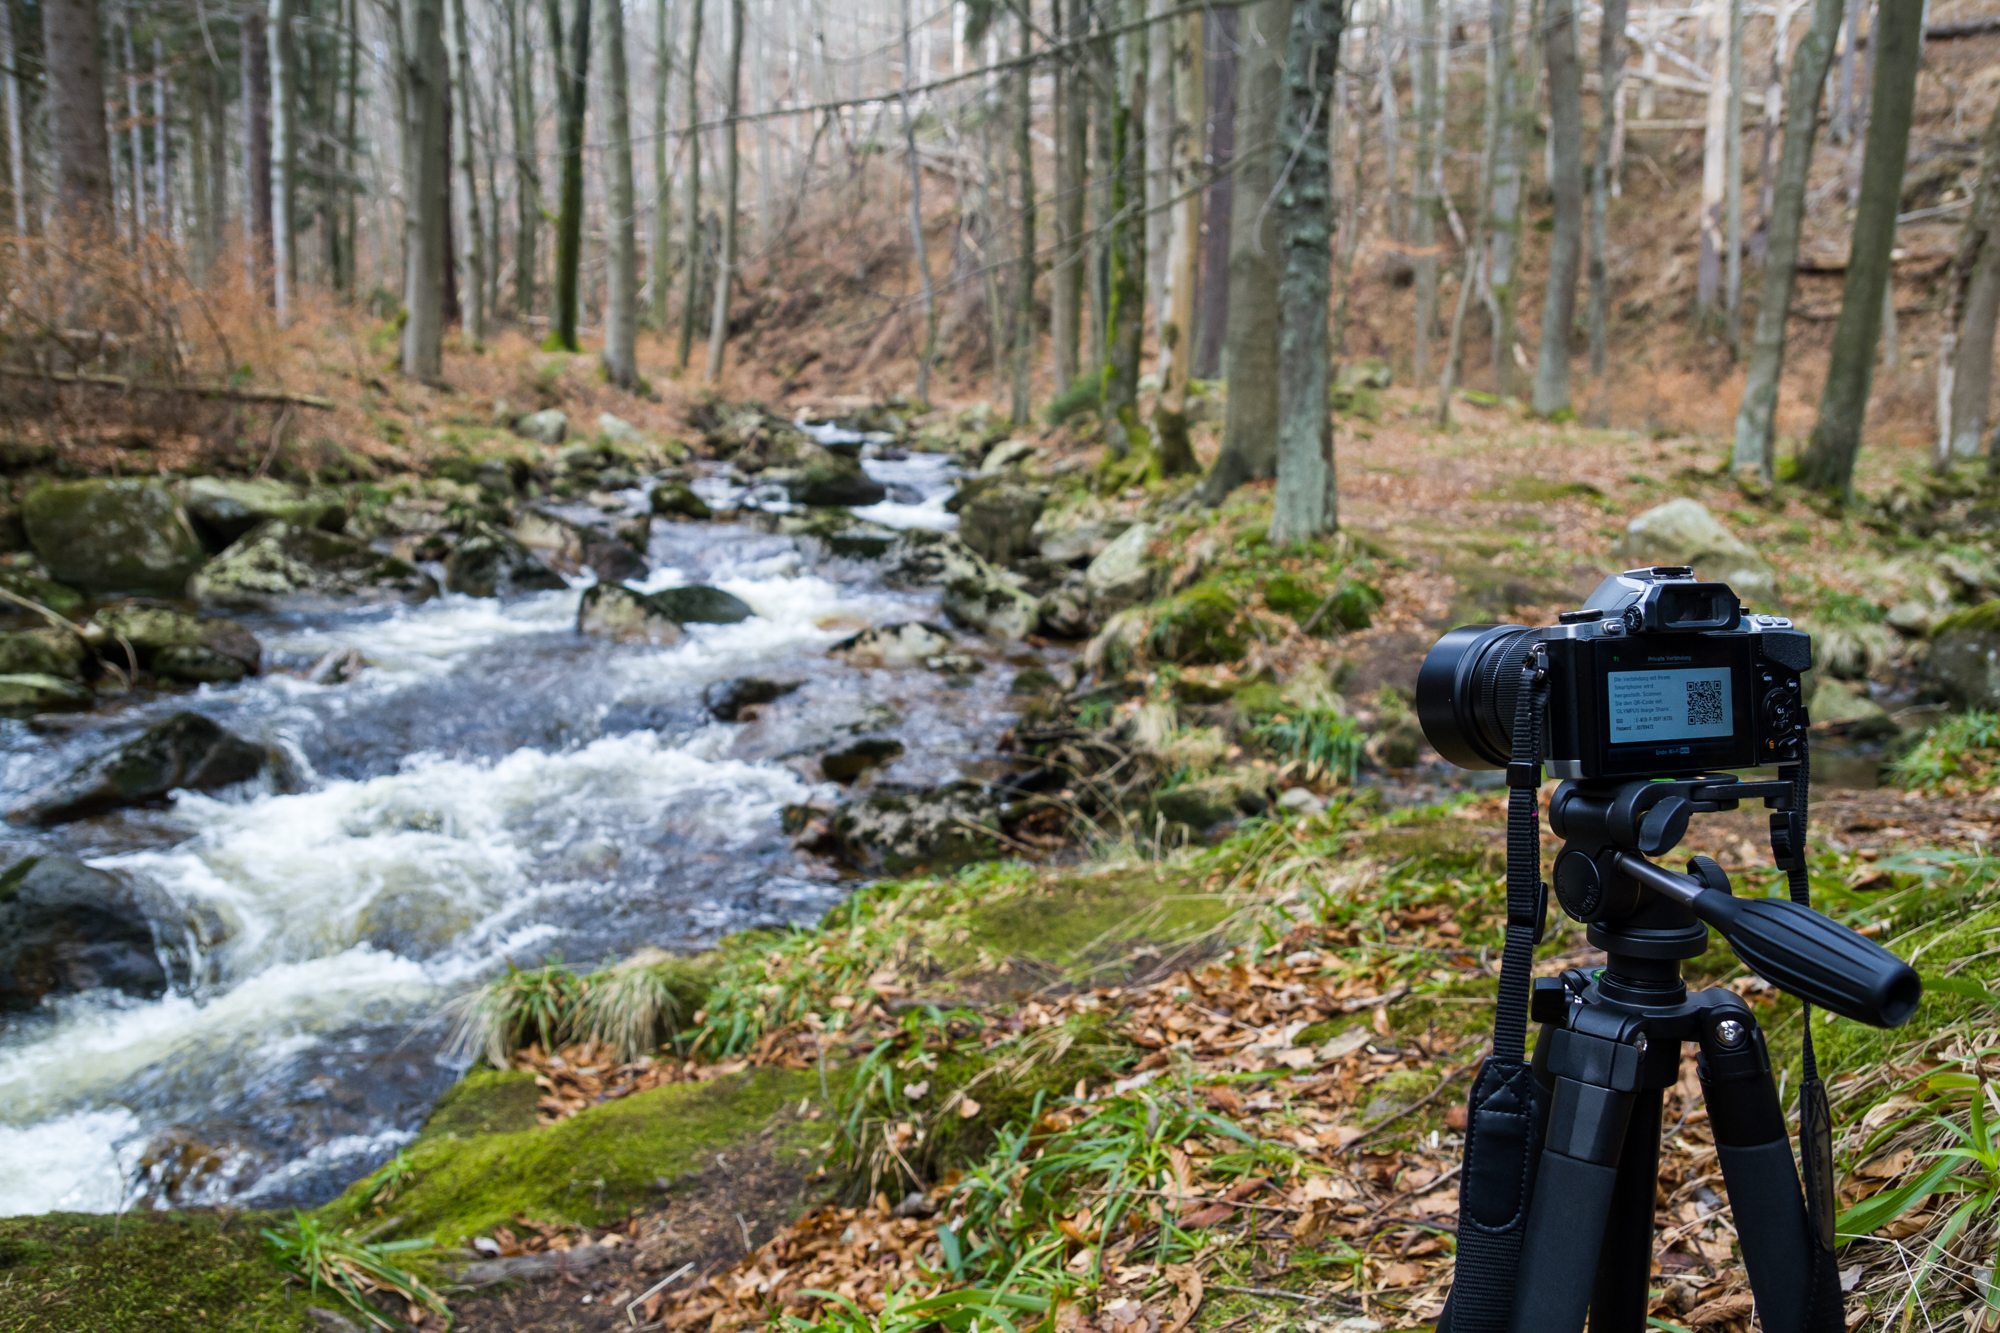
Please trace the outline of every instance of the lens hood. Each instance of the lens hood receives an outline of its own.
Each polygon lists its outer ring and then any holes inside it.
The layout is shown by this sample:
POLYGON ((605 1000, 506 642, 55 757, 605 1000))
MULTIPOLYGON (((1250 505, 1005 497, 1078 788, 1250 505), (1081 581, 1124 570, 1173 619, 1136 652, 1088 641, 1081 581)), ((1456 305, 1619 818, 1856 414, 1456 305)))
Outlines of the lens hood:
POLYGON ((1520 685, 1505 672, 1505 659, 1512 658, 1517 669, 1533 631, 1517 624, 1460 626, 1447 633, 1431 648, 1420 667, 1416 690, 1416 712, 1425 737, 1445 760, 1466 769, 1501 769, 1510 762, 1513 707, 1520 685))

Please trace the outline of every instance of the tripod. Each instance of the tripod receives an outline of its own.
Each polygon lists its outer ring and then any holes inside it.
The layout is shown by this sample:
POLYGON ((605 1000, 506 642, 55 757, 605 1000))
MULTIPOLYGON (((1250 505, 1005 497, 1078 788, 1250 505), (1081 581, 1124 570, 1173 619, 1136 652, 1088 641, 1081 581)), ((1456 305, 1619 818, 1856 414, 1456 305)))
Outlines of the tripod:
POLYGON ((1678 1082, 1682 1042, 1699 1043, 1701 1084, 1758 1314, 1767 1333, 1800 1333, 1841 1327, 1841 1299, 1828 1236, 1814 1236, 1762 1032, 1743 1000, 1725 988, 1688 992, 1679 965, 1706 952, 1708 930, 1689 905, 1702 893, 1731 893, 1728 876, 1709 858, 1693 858, 1684 877, 1644 859, 1673 850, 1693 814, 1735 809, 1741 799, 1762 798, 1775 809, 1788 810, 1793 786, 1789 773, 1775 782, 1743 782, 1721 775, 1685 781, 1565 782, 1550 801, 1550 826, 1567 842, 1555 861, 1555 890, 1567 913, 1588 923, 1588 938, 1608 959, 1593 976, 1577 970, 1533 982, 1529 1016, 1542 1027, 1531 1066, 1548 1107, 1522 1245, 1511 1329, 1518 1333, 1572 1333, 1589 1317, 1590 1333, 1642 1333, 1647 1326, 1655 1197, 1664 1090, 1678 1082))

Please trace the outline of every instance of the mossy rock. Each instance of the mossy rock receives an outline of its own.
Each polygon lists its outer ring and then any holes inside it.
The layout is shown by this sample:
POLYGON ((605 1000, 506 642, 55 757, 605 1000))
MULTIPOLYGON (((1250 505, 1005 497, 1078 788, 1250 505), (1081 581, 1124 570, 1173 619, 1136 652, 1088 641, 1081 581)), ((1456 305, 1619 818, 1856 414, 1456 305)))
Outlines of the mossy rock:
POLYGON ((194 527, 210 550, 219 552, 262 523, 276 519, 304 527, 340 531, 345 526, 348 515, 346 505, 333 495, 309 493, 301 488, 267 478, 236 479, 210 476, 194 478, 176 485, 175 494, 186 509, 194 527))
POLYGON ((42 628, 0 635, 0 675, 40 674, 76 682, 82 679, 86 656, 85 646, 76 634, 53 628, 42 628))
POLYGON ((684 624, 733 624, 749 618, 755 613, 747 603, 722 590, 704 585, 691 585, 645 594, 619 583, 600 583, 586 590, 579 603, 577 631, 622 641, 643 640, 664 645, 680 640, 684 624))
POLYGON ((86 600, 83 595, 74 589, 25 570, 13 569, 0 569, 0 587, 65 617, 72 618, 83 608, 86 600))
POLYGON ((0 715, 22 715, 89 708, 94 703, 94 696, 88 688, 76 682, 41 673, 0 674, 0 715))
POLYGON ((538 1124, 538 1103, 542 1094, 530 1071, 475 1068, 460 1082, 447 1090, 434 1106, 423 1127, 419 1143, 435 1138, 468 1138, 489 1134, 508 1134, 534 1130, 538 1124))
POLYGON ((273 520, 250 532, 187 582, 188 596, 203 606, 245 610, 303 610, 321 606, 392 601, 417 604, 437 594, 435 581, 407 561, 377 551, 347 536, 273 520))
POLYGON ((261 1229, 281 1225, 283 1219, 269 1213, 133 1212, 119 1216, 60 1214, 0 1219, 0 1327, 9 1330, 62 1330, 66 1333, 294 1333, 320 1326, 307 1314, 308 1306, 338 1309, 341 1303, 324 1290, 316 1296, 286 1282, 284 1273, 269 1260, 261 1229))
POLYGON ((138 593, 177 596, 208 555, 185 513, 166 487, 154 481, 101 480, 38 486, 23 501, 23 519, 33 547, 57 580, 92 594, 138 593))
POLYGON ((1147 650, 1157 658, 1181 664, 1215 664, 1241 659, 1249 645, 1250 629, 1235 598, 1217 587, 1201 585, 1166 601, 1154 614, 1147 638, 1147 650))
POLYGON ((261 645, 252 632, 235 621, 220 618, 200 619, 173 607, 145 601, 124 601, 99 609, 86 630, 101 655, 121 665, 128 645, 143 668, 164 679, 195 683, 232 683, 261 670, 261 645))
POLYGON ((669 479, 659 482, 652 491, 650 497, 650 513, 666 517, 702 521, 712 518, 714 512, 692 489, 685 481, 669 479))
POLYGON ((1954 613, 1937 621, 1932 630, 1934 639, 1952 633, 1986 634, 2000 633, 2000 599, 1993 599, 1954 613))
MULTIPOLYGON (((429 1129, 405 1154, 412 1171, 410 1182, 396 1197, 392 1210, 404 1219, 396 1236, 433 1236, 440 1244, 455 1245, 510 1221, 516 1213, 547 1222, 601 1227, 653 1197, 653 1180, 710 1167, 716 1154, 765 1129, 778 1111, 820 1091, 816 1072, 764 1070, 705 1082, 664 1086, 600 1105, 551 1126, 495 1130, 485 1128, 517 1122, 505 1076, 484 1080, 468 1095, 492 1108, 462 1119, 470 1134, 440 1125, 429 1129)), ((373 1217, 365 1181, 351 1188, 324 1211, 338 1224, 373 1217)), ((794 1130, 801 1147, 825 1137, 822 1126, 794 1130)))

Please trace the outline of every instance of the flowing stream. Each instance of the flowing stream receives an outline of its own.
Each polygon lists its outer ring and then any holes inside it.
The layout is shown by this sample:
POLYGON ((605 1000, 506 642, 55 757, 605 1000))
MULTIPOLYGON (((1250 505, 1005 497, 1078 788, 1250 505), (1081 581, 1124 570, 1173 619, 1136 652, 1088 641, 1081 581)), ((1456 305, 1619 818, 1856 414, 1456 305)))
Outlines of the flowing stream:
MULTIPOLYGON (((745 599, 757 614, 739 624, 696 626, 674 647, 618 646, 573 632, 580 587, 497 602, 447 594, 420 606, 340 615, 251 619, 266 651, 265 674, 237 686, 145 699, 55 730, 0 722, 0 798, 5 805, 177 709, 192 708, 288 757, 280 773, 214 797, 183 793, 170 808, 124 812, 47 830, 0 832, 0 860, 59 851, 151 882, 221 924, 193 986, 151 1002, 104 991, 68 996, 0 1021, 0 1215, 224 1202, 264 1207, 323 1202, 409 1140, 462 1066, 445 1056, 444 1004, 510 962, 595 964, 647 944, 687 951, 743 927, 813 920, 845 892, 836 874, 796 859, 780 824, 783 806, 837 790, 820 779, 815 756, 856 733, 894 734, 907 750, 880 778, 923 785, 992 771, 1013 668, 986 645, 969 645, 987 669, 966 677, 851 667, 825 649, 865 625, 938 618, 936 594, 885 589, 879 563, 829 558, 814 540, 771 535, 753 524, 653 523, 647 589, 708 582, 745 599), (706 686, 743 674, 805 683, 747 723, 716 722, 703 701, 706 686), (370 663, 357 681, 317 687, 293 675, 331 649, 352 646, 370 663)), ((859 515, 893 526, 949 527, 950 467, 925 455, 865 461, 892 496, 859 515)), ((711 500, 760 502, 711 476, 695 484, 711 500)))

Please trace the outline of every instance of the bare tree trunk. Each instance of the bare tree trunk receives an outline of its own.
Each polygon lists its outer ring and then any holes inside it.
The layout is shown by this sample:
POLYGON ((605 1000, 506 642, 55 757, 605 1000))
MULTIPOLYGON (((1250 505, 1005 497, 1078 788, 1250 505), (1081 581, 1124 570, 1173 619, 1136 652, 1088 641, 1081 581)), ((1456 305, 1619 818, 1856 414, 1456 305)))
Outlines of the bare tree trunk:
POLYGON ((1542 310, 1540 350, 1535 376, 1532 406, 1537 415, 1550 416, 1569 409, 1569 346, 1582 246, 1583 198, 1581 81, 1574 0, 1549 0, 1544 28, 1550 109, 1554 225, 1550 257, 1550 272, 1542 310))
POLYGON ((1616 110, 1622 95, 1622 75, 1625 53, 1626 0, 1605 0, 1599 43, 1600 111, 1591 185, 1589 232, 1589 260, 1590 288, 1587 318, 1591 374, 1599 379, 1605 374, 1607 349, 1606 325, 1609 290, 1606 227, 1614 166, 1612 158, 1616 110))
MULTIPOLYGON (((1488 234, 1492 196, 1491 184, 1496 166, 1499 143, 1497 128, 1500 102, 1495 93, 1494 69, 1497 63, 1497 42, 1488 45, 1488 95, 1486 101, 1485 145, 1479 182, 1479 209, 1476 223, 1471 233, 1476 243, 1465 249, 1459 289, 1449 335, 1445 368, 1440 377, 1436 418, 1440 428, 1451 425, 1451 401, 1455 383, 1463 374, 1461 351, 1463 330, 1473 290, 1477 283, 1480 248, 1476 241, 1488 234)), ((1620 31, 1607 17, 1606 29, 1615 33, 1620 31)), ((1622 0, 1610 0, 1610 4, 1622 4, 1622 0)))
POLYGON ((687 48, 685 125, 687 162, 687 175, 684 193, 684 235, 681 261, 684 267, 684 285, 676 363, 683 372, 688 367, 696 316, 703 257, 700 211, 701 167, 698 69, 702 35, 704 0, 691 0, 691 31, 687 48))
POLYGON ((1024 19, 1018 24, 1021 67, 1013 76, 1016 98, 1015 150, 1020 180, 1019 221, 1019 250, 1016 280, 1016 318, 1012 394, 1012 421, 1024 426, 1031 420, 1031 376, 1037 329, 1034 290, 1038 269, 1036 257, 1036 198, 1032 145, 1031 62, 1032 26, 1024 19))
POLYGON ((1727 19, 1732 0, 1706 0, 1701 30, 1709 83, 1706 109, 1702 181, 1700 200, 1696 306, 1698 316, 1710 329, 1719 324, 1722 311, 1728 108, 1728 62, 1727 19))
POLYGON ((1279 263, 1275 210, 1267 209, 1278 165, 1277 131, 1285 90, 1285 54, 1291 22, 1292 0, 1260 0, 1239 10, 1239 78, 1234 141, 1239 168, 1232 200, 1229 309, 1225 366, 1228 388, 1222 450, 1200 489, 1200 502, 1213 507, 1245 481, 1275 476, 1278 431, 1279 263))
POLYGON ((1236 9, 1215 9, 1205 18, 1208 41, 1208 167, 1212 183, 1207 187, 1204 213, 1206 220, 1201 259, 1201 283, 1194 356, 1190 369, 1195 378, 1214 379, 1222 368, 1229 301, 1229 261, 1235 169, 1234 158, 1234 124, 1237 98, 1236 9))
POLYGON ((1939 465, 1947 469, 1957 460, 1977 456, 1987 423, 1990 404, 1996 316, 2000 316, 2000 105, 1996 105, 1982 139, 1979 180, 1952 271, 1945 331, 1946 345, 1940 351, 1941 396, 1947 408, 1939 465))
POLYGON ((274 311, 281 326, 288 320, 290 286, 294 271, 293 226, 291 216, 293 170, 295 162, 293 123, 294 80, 289 58, 289 36, 290 0, 270 0, 268 36, 269 51, 272 178, 271 199, 273 250, 272 286, 274 311))
POLYGON ((1332 217, 1332 165, 1324 119, 1333 94, 1343 20, 1344 0, 1298 0, 1291 14, 1284 97, 1279 120, 1279 149, 1287 165, 1279 196, 1279 244, 1284 260, 1279 289, 1278 427, 1276 473, 1270 540, 1288 544, 1338 528, 1336 471, 1327 379, 1332 217))
POLYGON ((485 262, 474 145, 474 117, 470 39, 464 0, 450 0, 450 60, 457 102, 454 119, 455 149, 463 192, 463 241, 460 262, 464 272, 464 334, 474 348, 483 345, 485 334, 485 262))
POLYGON ((404 127, 405 178, 411 192, 406 208, 406 269, 404 295, 406 315, 402 339, 402 373, 412 378, 433 382, 440 377, 447 258, 450 166, 447 126, 450 94, 443 29, 444 0, 402 0, 404 22, 402 76, 409 119, 404 127))
POLYGON ((770 122, 763 114, 771 109, 768 62, 767 35, 773 16, 771 0, 762 0, 760 22, 750 64, 753 110, 758 116, 752 127, 755 138, 757 162, 757 236, 760 247, 769 245, 772 233, 772 184, 774 171, 770 122))
MULTIPOLYGON (((351 301, 357 293, 359 244, 357 172, 357 128, 361 55, 359 30, 360 24, 358 0, 347 0, 348 51, 345 83, 346 105, 345 125, 340 139, 340 158, 346 180, 343 186, 346 244, 340 289, 351 301)), ((219 220, 220 208, 215 212, 219 220)))
POLYGON ((21 77, 14 32, 11 0, 0 0, 0 67, 0 77, 4 77, 4 105, 7 128, 11 198, 15 232, 17 236, 28 236, 28 212, 26 150, 21 104, 21 77))
POLYGON ((1792 113, 1787 117, 1775 181, 1760 300, 1744 394, 1736 420, 1732 467, 1739 471, 1755 467, 1768 486, 1774 479, 1775 412, 1784 358, 1788 316, 1794 286, 1807 182, 1818 124, 1820 100, 1842 15, 1843 0, 1814 0, 1811 25, 1793 57, 1787 103, 1792 113))
POLYGON ((1744 88, 1744 19, 1743 0, 1729 0, 1727 117, 1725 139, 1725 303, 1727 339, 1734 357, 1741 358, 1740 302, 1742 279, 1743 176, 1742 165, 1742 96, 1744 88))
POLYGON ((120 22, 126 102, 127 139, 124 165, 129 196, 130 241, 136 250, 147 229, 146 172, 143 139, 144 112, 140 99, 138 70, 131 27, 130 11, 123 14, 120 22))
POLYGON ((604 0, 605 105, 610 171, 607 225, 609 256, 602 359, 607 380, 621 389, 634 389, 638 383, 636 360, 637 286, 636 209, 628 77, 622 0, 604 0))
MULTIPOLYGON (((267 38, 267 25, 258 0, 248 0, 243 22, 242 48, 245 67, 243 93, 245 123, 248 131, 246 181, 251 200, 253 239, 251 263, 256 282, 268 294, 274 260, 269 48, 267 38)), ((406 219, 414 206, 405 204, 406 219)), ((417 179, 406 174, 405 181, 417 179)))
MULTIPOLYGON (((1144 453, 1149 470, 1153 467, 1150 433, 1138 416, 1137 397, 1144 328, 1146 266, 1144 212, 1147 147, 1143 133, 1147 86, 1145 34, 1128 33, 1118 38, 1112 131, 1116 168, 1112 177, 1111 224, 1109 239, 1110 284, 1102 407, 1108 439, 1117 455, 1144 453)), ((1144 13, 1139 0, 1132 0, 1132 9, 1144 13)))
MULTIPOLYGON (((1413 214, 1415 320, 1412 364, 1414 384, 1420 388, 1429 382, 1430 344, 1436 324, 1438 265, 1431 251, 1436 244, 1439 204, 1436 186, 1435 158, 1440 146, 1433 130, 1439 94, 1436 58, 1430 42, 1437 26, 1438 0, 1419 0, 1420 38, 1411 44, 1414 92, 1413 116, 1417 130, 1413 214)), ((1299 7, 1295 7, 1293 21, 1295 31, 1301 22, 1299 7)))
POLYGON ((536 141, 532 69, 533 44, 527 39, 528 0, 505 0, 504 12, 508 30, 509 91, 516 183, 515 302, 516 317, 524 319, 535 309, 536 261, 541 213, 539 160, 536 141))
MULTIPOLYGON (((1859 201, 1867 125, 1868 104, 1871 98, 1880 43, 1869 41, 1865 59, 1861 61, 1861 76, 1856 87, 1848 137, 1850 149, 1844 167, 1849 207, 1854 208, 1859 201), (1853 123, 1852 117, 1859 117, 1859 124, 1853 123)), ((1854 0, 1857 13, 1872 12, 1877 16, 1870 22, 1871 36, 1880 25, 1880 0, 1871 6, 1870 0, 1854 0)))
POLYGON ((923 329, 916 376, 915 397, 919 403, 928 403, 931 368, 935 357, 937 325, 934 292, 924 232, 921 201, 921 171, 916 149, 915 121, 910 102, 914 71, 910 0, 901 0, 903 76, 900 103, 905 141, 909 196, 909 225, 914 260, 919 276, 922 307, 923 329))
POLYGON ((1835 145, 1846 145, 1853 136, 1853 115, 1856 87, 1856 60, 1861 12, 1866 0, 1857 0, 1846 7, 1844 30, 1841 36, 1838 86, 1829 129, 1829 138, 1835 145))
MULTIPOLYGON (((1053 387, 1058 395, 1069 389, 1078 377, 1084 289, 1084 233, 1088 145, 1087 84, 1079 72, 1079 57, 1072 52, 1054 67, 1058 99, 1054 202, 1055 254, 1051 269, 1051 328, 1053 387)), ((1079 41, 1088 28, 1084 0, 1068 0, 1068 11, 1060 9, 1064 0, 1057 0, 1054 20, 1069 42, 1079 41)))
POLYGON ((1400 242, 1406 236, 1400 188, 1399 160, 1400 154, 1400 112, 1395 88, 1392 29, 1394 22, 1394 0, 1380 0, 1380 21, 1376 26, 1379 57, 1378 66, 1379 90, 1382 109, 1382 139, 1385 169, 1384 178, 1387 229, 1392 240, 1400 242))
POLYGON ((738 259, 738 227, 740 168, 739 126, 741 71, 745 32, 745 0, 730 0, 731 24, 724 112, 726 119, 722 129, 724 188, 721 249, 714 282, 714 300, 703 380, 710 385, 719 384, 724 366, 730 300, 738 259))
POLYGON ((1871 46, 1874 68, 1860 192, 1843 295, 1819 417, 1809 447, 1799 462, 1801 483, 1844 499, 1850 497, 1890 274, 1890 259, 1908 145, 1921 42, 1923 6, 1915 4, 1886 4, 1879 7, 1871 46))
POLYGON ((96 0, 43 0, 42 13, 46 100, 49 110, 51 143, 57 160, 57 201, 63 213, 65 227, 83 235, 109 227, 112 217, 112 173, 103 92, 104 80, 96 0))
POLYGON ((653 136, 654 206, 649 268, 650 320, 652 327, 663 334, 667 327, 668 295, 671 278, 671 188, 668 113, 677 10, 670 10, 668 0, 654 0, 655 67, 654 72, 653 136))
POLYGON ((152 41, 152 106, 154 127, 153 148, 154 197, 162 236, 169 239, 173 233, 173 225, 168 164, 169 136, 167 113, 167 66, 161 37, 156 32, 152 41))
POLYGON ((1145 292, 1154 312, 1153 325, 1156 343, 1165 319, 1166 266, 1170 223, 1168 216, 1170 139, 1173 132, 1172 23, 1164 16, 1175 7, 1174 0, 1145 0, 1144 16, 1150 21, 1144 36, 1147 77, 1142 135, 1146 155, 1144 244, 1146 257, 1145 292))
POLYGON ((1518 57, 1515 35, 1516 0, 1490 0, 1490 19, 1493 35, 1492 79, 1497 140, 1493 153, 1494 167, 1489 191, 1491 217, 1488 248, 1487 285, 1492 329, 1491 368, 1496 393, 1506 396, 1516 393, 1517 307, 1523 189, 1523 155, 1535 108, 1525 85, 1532 83, 1518 57))
POLYGON ((1174 20, 1171 53, 1174 110, 1168 187, 1171 200, 1163 318, 1159 337, 1160 389, 1156 399, 1154 422, 1163 471, 1169 475, 1199 471, 1189 436, 1186 407, 1190 376, 1202 199, 1199 191, 1204 117, 1203 16, 1189 13, 1174 20))

